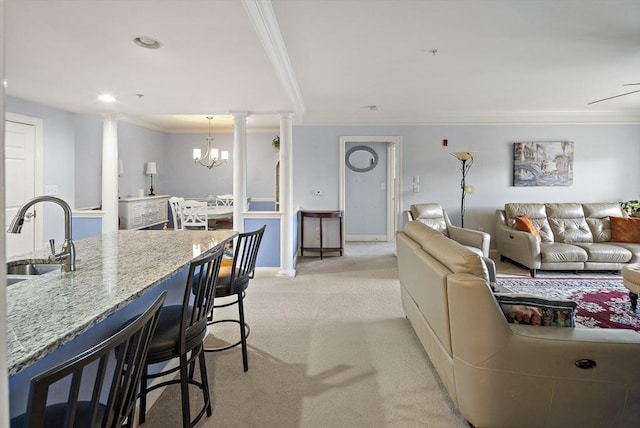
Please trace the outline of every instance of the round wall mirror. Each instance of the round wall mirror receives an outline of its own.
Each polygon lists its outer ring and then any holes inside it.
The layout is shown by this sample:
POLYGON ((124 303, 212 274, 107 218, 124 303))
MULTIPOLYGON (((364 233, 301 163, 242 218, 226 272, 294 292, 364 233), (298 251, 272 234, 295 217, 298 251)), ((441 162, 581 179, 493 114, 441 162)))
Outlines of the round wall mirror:
POLYGON ((354 146, 347 151, 345 157, 346 157, 345 161, 348 168, 356 172, 365 172, 373 170, 377 166, 378 160, 378 156, 376 151, 370 147, 360 145, 362 146, 354 146))

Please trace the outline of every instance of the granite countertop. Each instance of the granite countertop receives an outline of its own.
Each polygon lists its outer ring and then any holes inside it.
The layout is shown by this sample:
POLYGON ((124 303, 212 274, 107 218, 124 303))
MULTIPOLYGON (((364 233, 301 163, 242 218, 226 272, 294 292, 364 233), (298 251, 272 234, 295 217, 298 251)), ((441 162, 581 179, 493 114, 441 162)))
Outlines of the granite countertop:
MULTIPOLYGON (((7 347, 9 376, 13 375, 98 323, 163 281, 175 275, 193 259, 236 236, 236 232, 228 230, 204 231, 178 230, 120 230, 95 237, 75 241, 76 255, 76 271, 65 273, 58 270, 7 286, 7 347)), ((22 257, 12 257, 7 260, 47 258, 49 252, 44 249, 22 257)))

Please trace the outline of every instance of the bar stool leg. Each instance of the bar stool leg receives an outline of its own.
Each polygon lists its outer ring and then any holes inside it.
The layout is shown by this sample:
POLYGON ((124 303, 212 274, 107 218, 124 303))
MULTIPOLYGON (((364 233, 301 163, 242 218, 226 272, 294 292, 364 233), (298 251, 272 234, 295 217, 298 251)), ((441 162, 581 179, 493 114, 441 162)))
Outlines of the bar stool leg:
POLYGON ((246 337, 245 322, 243 302, 243 298, 242 293, 238 293, 238 303, 240 327, 241 342, 243 363, 244 372, 248 372, 248 363, 247 348, 246 337))

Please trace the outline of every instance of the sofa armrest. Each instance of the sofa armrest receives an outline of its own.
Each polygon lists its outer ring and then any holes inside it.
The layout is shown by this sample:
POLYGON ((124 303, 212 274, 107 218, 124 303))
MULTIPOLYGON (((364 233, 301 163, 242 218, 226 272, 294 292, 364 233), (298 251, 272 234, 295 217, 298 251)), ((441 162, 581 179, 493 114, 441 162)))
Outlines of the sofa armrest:
POLYGON ((476 230, 457 227, 458 226, 448 225, 448 233, 450 238, 463 245, 477 248, 481 250, 484 257, 489 257, 490 241, 491 237, 488 233, 476 230))
POLYGON ((405 210, 404 212, 403 210, 403 215, 404 225, 405 225, 409 222, 414 220, 410 210, 405 210))
POLYGON ((541 265, 541 256, 540 243, 534 235, 530 233, 517 230, 507 226, 505 215, 503 210, 497 210, 496 214, 495 235, 497 248, 500 255, 525 266, 530 269, 538 269, 541 265))
POLYGON ((638 368, 638 354, 640 350, 640 335, 630 330, 549 327, 508 324, 488 286, 478 279, 466 274, 454 274, 447 277, 448 304, 455 379, 459 407, 464 417, 476 426, 514 426, 516 421, 524 421, 518 426, 626 426, 640 409, 640 372, 638 368), (576 361, 591 360, 596 364, 595 368, 580 368, 576 361))

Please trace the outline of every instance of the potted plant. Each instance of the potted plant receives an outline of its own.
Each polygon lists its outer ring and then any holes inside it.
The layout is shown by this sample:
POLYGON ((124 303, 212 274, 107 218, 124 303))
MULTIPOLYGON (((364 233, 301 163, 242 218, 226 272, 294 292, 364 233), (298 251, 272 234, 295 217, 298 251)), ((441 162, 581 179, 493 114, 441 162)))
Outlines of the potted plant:
POLYGON ((625 202, 621 202, 621 207, 629 216, 633 216, 636 217, 640 216, 640 201, 636 200, 630 200, 625 202))
POLYGON ((275 136, 272 141, 272 145, 274 148, 279 150, 280 144, 280 138, 279 136, 275 136))

